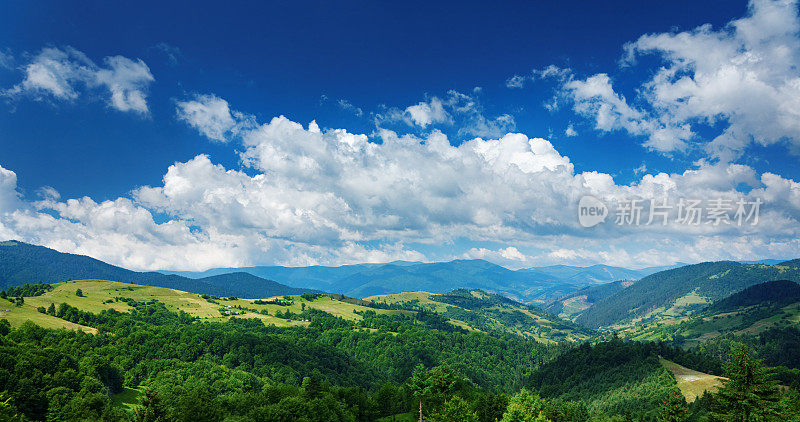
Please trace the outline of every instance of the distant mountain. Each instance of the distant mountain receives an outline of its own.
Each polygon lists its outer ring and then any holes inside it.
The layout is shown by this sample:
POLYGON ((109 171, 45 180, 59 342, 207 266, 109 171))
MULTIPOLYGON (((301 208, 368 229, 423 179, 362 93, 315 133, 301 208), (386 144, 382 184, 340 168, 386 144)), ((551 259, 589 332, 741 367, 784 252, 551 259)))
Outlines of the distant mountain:
POLYGON ((549 274, 532 270, 513 271, 484 260, 456 260, 447 262, 425 263, 401 261, 383 264, 360 264, 335 267, 320 266, 298 267, 266 266, 214 269, 199 273, 183 272, 164 272, 168 274, 178 274, 191 277, 203 277, 239 271, 274 280, 291 286, 316 289, 361 298, 374 295, 398 293, 410 291, 425 291, 433 293, 445 293, 459 288, 478 289, 501 294, 519 301, 541 303, 572 292, 584 286, 587 282, 574 280, 565 280, 549 274))
POLYGON ((756 264, 775 265, 785 261, 784 260, 772 259, 761 259, 763 260, 742 261, 737 261, 743 264, 756 264))
POLYGON ((68 279, 95 279, 110 280, 152 286, 163 287, 197 293, 221 296, 231 296, 255 298, 289 294, 301 294, 312 290, 294 288, 241 272, 195 279, 173 274, 169 275, 156 272, 138 272, 111 265, 93 258, 81 255, 62 253, 48 248, 15 241, 0 242, 0 288, 38 282, 53 283, 64 281, 68 279))
POLYGON ((541 267, 535 267, 519 270, 525 272, 536 272, 546 274, 567 281, 583 284, 590 284, 603 283, 621 280, 637 280, 649 274, 648 272, 598 264, 586 267, 581 267, 565 265, 557 265, 541 267))
POLYGON ((598 302, 581 314, 575 321, 593 328, 612 325, 648 317, 689 315, 703 309, 710 303, 728 296, 751 286, 773 280, 786 279, 793 281, 800 281, 800 260, 784 262, 778 265, 749 264, 727 261, 702 263, 660 272, 645 277, 626 288, 598 302))

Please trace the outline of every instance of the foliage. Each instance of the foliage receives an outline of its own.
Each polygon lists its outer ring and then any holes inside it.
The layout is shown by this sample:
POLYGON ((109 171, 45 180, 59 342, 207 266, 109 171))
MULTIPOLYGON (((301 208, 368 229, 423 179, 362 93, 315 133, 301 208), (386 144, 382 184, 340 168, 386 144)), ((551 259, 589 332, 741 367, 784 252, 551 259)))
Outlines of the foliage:
POLYGON ((772 378, 768 369, 763 366, 759 360, 753 358, 746 347, 738 347, 734 353, 734 360, 726 366, 726 375, 729 379, 723 380, 723 386, 715 396, 712 415, 714 419, 724 421, 739 421, 748 422, 779 417, 779 410, 778 403, 780 399, 777 384, 772 378))
POLYGON ((35 284, 24 284, 20 286, 14 287, 10 287, 5 290, 5 295, 15 297, 28 297, 39 296, 47 292, 52 291, 54 287, 50 284, 44 283, 37 283, 35 284))

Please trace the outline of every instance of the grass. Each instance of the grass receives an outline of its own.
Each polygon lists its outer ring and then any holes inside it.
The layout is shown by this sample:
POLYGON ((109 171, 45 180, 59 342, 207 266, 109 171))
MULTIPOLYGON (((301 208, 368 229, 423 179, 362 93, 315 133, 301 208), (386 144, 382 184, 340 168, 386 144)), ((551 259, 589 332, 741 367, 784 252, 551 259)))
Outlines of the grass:
POLYGON ((378 422, 413 422, 418 420, 418 414, 413 412, 398 414, 377 419, 378 422))
MULTIPOLYGON (((131 299, 141 302, 157 300, 173 312, 183 311, 201 320, 210 321, 223 321, 234 317, 259 319, 266 325, 273 325, 281 327, 298 326, 308 326, 311 322, 275 317, 276 313, 290 311, 294 314, 300 314, 303 309, 317 309, 350 321, 357 321, 363 319, 358 313, 370 310, 380 314, 411 313, 406 310, 389 310, 372 308, 342 300, 323 294, 310 300, 299 296, 293 296, 259 299, 218 298, 209 300, 200 295, 166 288, 136 285, 127 283, 101 280, 78 280, 54 284, 54 289, 39 296, 26 298, 23 307, 17 307, 5 300, 5 307, 0 305, 0 318, 7 318, 12 325, 18 326, 28 319, 47 328, 78 329, 94 333, 95 329, 68 322, 55 317, 37 312, 36 308, 65 303, 85 311, 96 313, 111 309, 121 312, 130 312, 130 306, 123 299, 131 299), (283 303, 255 303, 276 298, 283 303), (79 290, 83 293, 80 297, 75 293, 79 290)), ((486 328, 510 333, 548 343, 560 340, 584 340, 587 336, 573 331, 556 328, 554 323, 523 308, 504 304, 488 308, 484 311, 472 311, 435 301, 435 295, 425 292, 407 292, 395 294, 370 297, 366 300, 390 303, 413 302, 434 312, 445 313, 450 309, 457 308, 466 313, 481 312, 489 326, 476 326, 467 318, 449 315, 451 324, 472 331, 480 331, 486 328), (526 322, 510 324, 502 322, 517 311, 529 317, 526 322)), ((478 298, 485 293, 472 292, 478 298)))
POLYGON ((6 319, 13 327, 18 327, 26 321, 30 321, 42 327, 52 329, 58 329, 62 328, 70 330, 79 330, 91 333, 97 333, 96 329, 77 324, 54 317, 37 311, 35 306, 29 305, 28 300, 29 298, 25 298, 25 303, 22 307, 17 307, 9 301, 4 299, 0 299, 0 319, 6 319))
POLYGON ((141 390, 132 388, 125 387, 123 391, 117 394, 112 395, 112 402, 115 407, 121 407, 126 410, 131 411, 141 406, 139 399, 140 393, 141 395, 141 390))
POLYGON ((692 370, 665 359, 660 358, 661 365, 673 373, 679 389, 689 403, 694 401, 706 391, 712 392, 716 392, 722 384, 723 377, 716 376, 692 370))
POLYGON ((375 309, 336 300, 328 296, 320 296, 313 300, 306 300, 299 296, 290 296, 291 304, 287 306, 275 304, 255 304, 256 299, 219 299, 215 303, 205 299, 197 294, 159 287, 143 286, 113 281, 97 280, 79 280, 54 284, 53 290, 40 296, 25 298, 25 304, 17 309, 8 300, 4 309, 11 309, 11 312, 0 312, 0 318, 6 317, 12 325, 19 325, 26 320, 32 320, 38 324, 50 328, 84 329, 84 331, 97 332, 94 328, 85 327, 70 323, 51 316, 39 313, 36 308, 40 306, 47 308, 51 304, 57 306, 63 302, 82 310, 97 313, 111 308, 124 313, 130 310, 128 304, 117 298, 129 298, 138 301, 157 300, 173 311, 183 311, 202 320, 221 321, 234 317, 261 319, 266 325, 287 326, 307 326, 309 322, 283 319, 275 316, 278 311, 283 312, 288 310, 299 315, 304 306, 308 309, 315 308, 352 321, 362 319, 354 311, 374 310, 379 313, 397 313, 397 311, 375 309), (82 297, 75 294, 79 288, 82 292, 82 297))
MULTIPOLYGON (((486 308, 482 313, 488 323, 488 329, 505 332, 532 339, 544 343, 552 343, 564 340, 585 340, 588 336, 569 330, 563 330, 555 328, 555 324, 551 321, 535 314, 526 308, 504 304, 486 308), (530 323, 520 323, 510 324, 502 322, 497 318, 502 319, 501 315, 510 314, 520 312, 530 318, 530 323)), ((470 313, 477 312, 453 305, 436 301, 436 295, 426 292, 417 291, 367 297, 365 300, 390 304, 405 302, 413 302, 420 306, 437 313, 445 313, 450 308, 456 308, 463 312, 470 313)), ((482 331, 484 327, 475 326, 468 321, 450 318, 449 322, 459 327, 472 331, 482 331)), ((475 297, 480 298, 489 297, 486 293, 472 291, 471 294, 475 297)))

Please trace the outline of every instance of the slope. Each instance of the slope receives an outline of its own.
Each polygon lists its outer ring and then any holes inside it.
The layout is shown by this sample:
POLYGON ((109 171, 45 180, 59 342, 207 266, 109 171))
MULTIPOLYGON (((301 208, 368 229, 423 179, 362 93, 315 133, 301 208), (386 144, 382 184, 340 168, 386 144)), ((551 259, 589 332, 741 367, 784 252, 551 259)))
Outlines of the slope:
POLYGON ((742 264, 735 262, 724 261, 696 264, 660 272, 643 278, 630 286, 600 301, 582 313, 575 321, 593 328, 638 321, 646 318, 654 320, 690 315, 704 308, 710 303, 728 296, 753 285, 772 280, 785 279, 793 281, 800 281, 800 261, 790 261, 775 265, 751 264, 742 264))

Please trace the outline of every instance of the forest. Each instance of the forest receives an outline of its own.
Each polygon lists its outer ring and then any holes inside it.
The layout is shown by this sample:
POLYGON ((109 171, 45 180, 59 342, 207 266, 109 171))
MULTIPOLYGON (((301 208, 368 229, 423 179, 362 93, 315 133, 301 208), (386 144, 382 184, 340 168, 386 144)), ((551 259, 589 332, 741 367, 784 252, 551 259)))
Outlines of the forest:
MULTIPOLYGON (((172 312, 159 301, 126 300, 131 312, 104 311, 93 314, 63 303, 39 312, 98 329, 98 333, 45 329, 28 321, 17 328, 0 319, 0 415, 5 420, 60 421, 86 420, 137 421, 346 421, 416 420, 420 412, 429 421, 469 421, 710 420, 727 418, 725 400, 734 400, 756 388, 760 395, 751 407, 757 414, 768 403, 769 417, 795 418, 799 407, 797 387, 778 389, 773 373, 752 356, 777 346, 751 347, 750 352, 719 354, 708 350, 686 351, 661 343, 636 343, 615 338, 582 343, 545 344, 509 334, 469 332, 424 312, 388 315, 367 311, 362 320, 350 321, 316 309, 304 309, 299 317, 311 321, 307 328, 266 326, 257 319, 233 318, 223 322, 200 321, 185 312, 172 312), (690 405, 684 401, 670 374, 657 363, 661 357, 701 371, 728 376, 732 381, 716 394, 708 394, 690 405), (740 385, 734 375, 743 368, 765 374, 755 385, 740 385), (121 403, 123 397, 134 395, 133 405, 121 403)), ((797 361, 768 362, 796 367, 797 361)), ((746 343, 734 342, 733 350, 746 343)))

